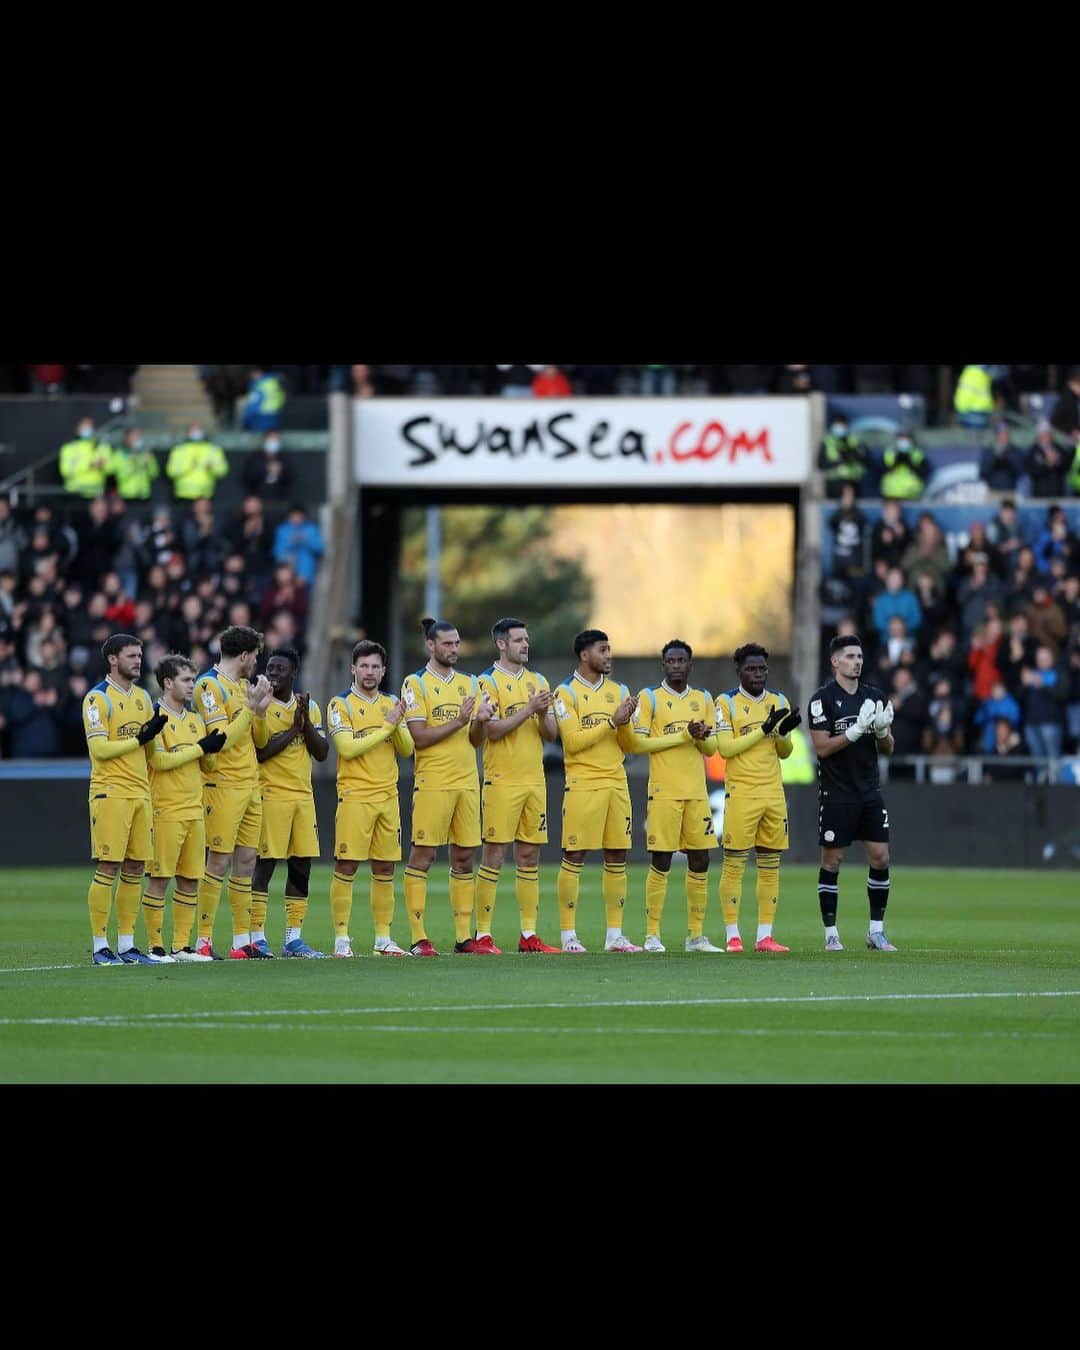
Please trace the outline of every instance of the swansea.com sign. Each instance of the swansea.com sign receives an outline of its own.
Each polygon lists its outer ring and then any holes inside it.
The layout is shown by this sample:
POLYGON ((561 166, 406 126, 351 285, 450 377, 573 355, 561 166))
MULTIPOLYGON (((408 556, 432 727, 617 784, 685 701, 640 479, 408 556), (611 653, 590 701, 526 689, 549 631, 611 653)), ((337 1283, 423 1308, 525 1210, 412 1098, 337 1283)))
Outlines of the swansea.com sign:
POLYGON ((811 462, 809 399, 793 398, 645 399, 419 399, 367 398, 354 401, 356 473, 360 485, 403 486, 417 484, 452 487, 473 484, 517 486, 707 485, 720 486, 800 484, 808 478, 811 462))

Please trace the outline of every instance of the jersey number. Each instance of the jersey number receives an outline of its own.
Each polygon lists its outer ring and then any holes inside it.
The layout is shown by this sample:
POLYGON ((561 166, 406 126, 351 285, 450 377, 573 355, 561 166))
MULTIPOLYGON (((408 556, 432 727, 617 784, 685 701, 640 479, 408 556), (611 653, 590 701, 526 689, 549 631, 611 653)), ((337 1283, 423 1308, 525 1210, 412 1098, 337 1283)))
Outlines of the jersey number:
POLYGON ((704 818, 705 832, 706 835, 714 835, 714 822, 712 816, 704 818))
POLYGON ((632 837, 632 817, 626 817, 626 834, 627 838, 632 837))
POLYGON ((888 814, 887 809, 882 808, 883 820, 883 828, 887 830, 889 826, 888 814))
POLYGON ((546 817, 546 812, 541 812, 540 815, 538 828, 541 832, 547 830, 546 817))

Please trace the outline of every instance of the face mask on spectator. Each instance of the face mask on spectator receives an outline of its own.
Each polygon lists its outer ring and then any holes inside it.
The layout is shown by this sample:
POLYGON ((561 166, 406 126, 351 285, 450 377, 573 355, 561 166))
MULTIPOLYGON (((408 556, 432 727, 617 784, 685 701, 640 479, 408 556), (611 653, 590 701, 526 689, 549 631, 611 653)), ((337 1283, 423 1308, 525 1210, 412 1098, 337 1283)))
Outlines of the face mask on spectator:
POLYGON ((898 449, 903 450, 907 450, 911 448, 911 441, 907 439, 899 439, 897 443, 898 449))
POLYGON ((81 438, 90 438, 93 436, 94 428, 93 424, 89 423, 80 425, 79 434, 81 438))
POLYGON ((198 441, 202 439, 204 434, 202 428, 193 428, 189 433, 189 439, 192 441, 198 441))
POLYGON ((280 449, 280 442, 274 438, 265 442, 265 449, 272 454, 276 454, 280 449))
POLYGON ((138 450, 142 447, 143 443, 141 436, 133 439, 130 443, 132 450, 138 450))
POLYGON ((839 422, 835 422, 830 426, 830 431, 833 436, 840 437, 846 434, 847 428, 845 424, 839 422))

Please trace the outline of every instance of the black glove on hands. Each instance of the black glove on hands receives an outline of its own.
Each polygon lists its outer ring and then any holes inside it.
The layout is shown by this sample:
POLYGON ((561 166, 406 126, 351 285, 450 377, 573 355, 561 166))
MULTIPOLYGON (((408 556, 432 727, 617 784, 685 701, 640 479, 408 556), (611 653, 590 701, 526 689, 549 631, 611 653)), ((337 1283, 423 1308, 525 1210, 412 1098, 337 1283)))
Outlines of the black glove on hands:
POLYGON ((156 736, 168 723, 168 715, 160 712, 139 727, 136 738, 140 745, 145 745, 156 737, 156 736))
POLYGON ((786 737, 802 722, 801 712, 797 709, 793 709, 782 719, 777 728, 777 733, 779 736, 786 737))
POLYGON ((224 746, 226 741, 226 734, 221 731, 211 731, 197 742, 204 754, 214 754, 221 750, 224 746))
POLYGON ((762 732, 767 735, 772 734, 779 722, 784 718, 788 710, 777 705, 769 714, 762 725, 762 732))

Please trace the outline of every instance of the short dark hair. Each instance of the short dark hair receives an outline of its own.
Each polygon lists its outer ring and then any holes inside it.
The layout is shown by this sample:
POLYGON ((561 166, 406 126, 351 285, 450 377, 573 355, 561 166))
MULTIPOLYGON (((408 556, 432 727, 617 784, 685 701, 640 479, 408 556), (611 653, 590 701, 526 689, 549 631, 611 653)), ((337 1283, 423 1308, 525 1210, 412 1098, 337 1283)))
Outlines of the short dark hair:
POLYGON ((294 647, 285 643, 276 647, 270 655, 273 657, 281 657, 289 662, 294 672, 298 672, 300 662, 298 653, 294 647))
POLYGON ((388 663, 388 656, 385 648, 378 642, 368 639, 364 639, 357 642, 353 647, 351 661, 353 665, 361 658, 374 655, 378 655, 385 667, 388 663))
POLYGON ((261 652, 263 643, 263 634, 249 626, 231 626, 223 631, 219 638, 221 655, 227 658, 243 655, 253 651, 261 652))
POLYGON ((165 679, 175 680, 182 669, 190 669, 197 672, 196 664, 190 657, 177 653, 170 653, 160 661, 154 672, 155 680, 163 690, 165 679))
POLYGON ((829 658, 837 652, 851 646, 856 646, 862 649, 863 645, 860 637, 856 634, 838 635, 833 637, 829 645, 829 658))
POLYGON ((734 652, 733 659, 736 668, 741 668, 749 657, 759 656, 767 661, 769 654, 767 650, 759 644, 750 642, 744 645, 734 652))
POLYGON ((133 635, 122 633, 110 635, 101 648, 102 657, 108 667, 108 658, 112 655, 118 656, 121 651, 130 646, 136 646, 141 649, 143 645, 141 639, 133 635))
POLYGON ((491 630, 491 635, 493 642, 497 642, 499 638, 508 638, 509 632, 516 628, 527 628, 525 622, 517 618, 508 617, 498 620, 491 630))
POLYGON ((434 640, 439 632, 456 631, 456 625, 451 622, 426 616, 419 621, 426 640, 434 640))
POLYGON ((665 661, 669 650, 676 647, 685 650, 688 660, 692 660, 693 653, 689 643, 679 638, 673 638, 664 645, 661 652, 661 659, 665 661))
POLYGON ((598 642, 605 642, 609 641, 608 635, 601 630, 595 629, 581 631, 574 639, 573 648, 575 656, 579 656, 582 651, 598 642))

